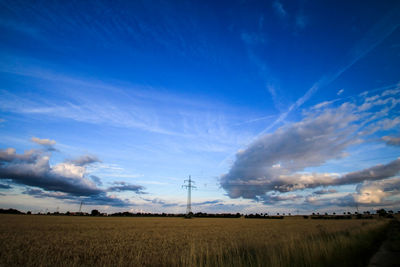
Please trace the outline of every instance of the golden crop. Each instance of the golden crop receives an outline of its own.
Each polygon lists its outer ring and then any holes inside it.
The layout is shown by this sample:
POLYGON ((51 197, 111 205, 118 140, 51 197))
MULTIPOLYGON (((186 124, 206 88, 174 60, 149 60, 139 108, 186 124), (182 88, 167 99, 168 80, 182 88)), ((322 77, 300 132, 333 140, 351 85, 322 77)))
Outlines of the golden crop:
POLYGON ((206 218, 185 219, 181 218, 152 218, 96 217, 0 215, 0 266, 355 266, 364 265, 377 242, 382 236, 388 221, 375 219, 365 220, 306 220, 301 217, 290 217, 283 220, 206 218))

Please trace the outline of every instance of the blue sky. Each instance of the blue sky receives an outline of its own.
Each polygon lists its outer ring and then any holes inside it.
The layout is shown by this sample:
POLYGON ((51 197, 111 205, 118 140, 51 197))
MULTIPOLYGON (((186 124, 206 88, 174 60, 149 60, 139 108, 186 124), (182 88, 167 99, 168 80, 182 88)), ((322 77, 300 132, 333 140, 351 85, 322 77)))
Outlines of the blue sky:
POLYGON ((400 209, 400 132, 399 100, 400 96, 400 6, 398 1, 119 1, 78 1, 60 2, 0 1, 0 206, 36 211, 77 210, 82 200, 86 211, 96 208, 106 212, 122 211, 185 212, 186 192, 181 186, 190 174, 198 187, 193 193, 193 210, 211 212, 294 212, 371 210, 379 208, 400 209))

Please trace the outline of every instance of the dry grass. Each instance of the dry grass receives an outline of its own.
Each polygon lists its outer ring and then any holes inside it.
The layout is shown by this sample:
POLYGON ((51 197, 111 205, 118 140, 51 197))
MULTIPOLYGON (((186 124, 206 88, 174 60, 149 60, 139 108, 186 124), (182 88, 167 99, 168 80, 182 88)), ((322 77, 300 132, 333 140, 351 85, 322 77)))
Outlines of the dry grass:
POLYGON ((188 220, 181 218, 142 218, 88 217, 0 215, 0 266, 143 266, 311 266, 362 266, 367 262, 370 251, 381 237, 388 220, 305 220, 301 218, 287 218, 283 220, 245 219, 219 219, 199 218, 188 220))

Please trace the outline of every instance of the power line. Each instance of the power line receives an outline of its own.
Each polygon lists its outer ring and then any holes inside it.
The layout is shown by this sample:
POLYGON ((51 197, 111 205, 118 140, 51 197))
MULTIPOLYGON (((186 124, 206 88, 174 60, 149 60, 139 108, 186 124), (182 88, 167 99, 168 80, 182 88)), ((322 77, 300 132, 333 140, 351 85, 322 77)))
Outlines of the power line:
POLYGON ((187 203, 186 214, 189 215, 192 213, 191 208, 191 192, 192 188, 196 188, 197 187, 193 185, 195 182, 191 180, 191 176, 189 174, 189 178, 188 180, 184 180, 184 183, 188 183, 184 185, 182 185, 182 187, 187 189, 188 190, 187 203))
POLYGON ((81 201, 79 209, 79 213, 81 213, 83 202, 84 201, 81 201))

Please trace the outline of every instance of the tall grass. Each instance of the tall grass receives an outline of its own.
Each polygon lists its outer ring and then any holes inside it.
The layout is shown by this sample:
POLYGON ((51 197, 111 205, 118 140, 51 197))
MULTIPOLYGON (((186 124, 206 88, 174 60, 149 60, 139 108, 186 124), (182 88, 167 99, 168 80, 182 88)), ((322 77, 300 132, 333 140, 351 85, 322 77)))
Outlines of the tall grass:
POLYGON ((0 266, 173 266, 364 266, 371 252, 382 237, 387 225, 387 220, 358 220, 330 221, 305 220, 301 218, 292 218, 282 220, 242 219, 220 219, 198 218, 190 220, 179 218, 108 218, 1 215, 0 220, 0 266))

